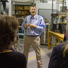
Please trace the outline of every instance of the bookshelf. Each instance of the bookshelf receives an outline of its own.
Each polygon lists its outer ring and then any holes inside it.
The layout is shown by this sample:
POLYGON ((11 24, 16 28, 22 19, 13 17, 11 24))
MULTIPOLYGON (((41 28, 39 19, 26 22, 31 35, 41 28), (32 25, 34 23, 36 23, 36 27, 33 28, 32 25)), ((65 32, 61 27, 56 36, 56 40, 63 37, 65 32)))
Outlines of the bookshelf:
POLYGON ((23 21, 24 21, 24 19, 27 15, 31 15, 30 14, 29 10, 31 5, 24 5, 20 4, 22 5, 18 4, 14 4, 16 5, 13 5, 13 11, 12 15, 16 17, 17 18, 19 23, 18 32, 18 38, 23 38, 24 36, 23 37, 24 32, 25 31, 23 31, 21 26, 23 21))
POLYGON ((15 5, 13 10, 13 14, 11 15, 18 17, 16 18, 21 17, 23 17, 24 18, 31 13, 29 11, 30 5, 15 5))

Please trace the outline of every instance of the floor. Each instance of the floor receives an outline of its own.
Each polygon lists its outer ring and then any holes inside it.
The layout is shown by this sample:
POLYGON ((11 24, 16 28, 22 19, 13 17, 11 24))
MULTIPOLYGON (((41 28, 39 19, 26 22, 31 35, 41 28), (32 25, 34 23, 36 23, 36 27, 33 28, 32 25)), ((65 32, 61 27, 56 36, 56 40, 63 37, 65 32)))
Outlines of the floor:
MULTIPOLYGON (((42 68, 48 68, 48 65, 50 57, 52 51, 52 47, 50 50, 48 50, 47 45, 40 45, 41 49, 42 60, 43 66, 42 68)), ((29 56, 28 61, 27 68, 37 68, 36 57, 35 53, 32 47, 31 47, 29 52, 29 56)), ((14 48, 19 52, 23 53, 23 45, 19 45, 14 48)))
MULTIPOLYGON (((52 49, 49 50, 48 51, 47 46, 42 46, 41 44, 41 50, 42 60, 43 68, 48 68, 48 65, 50 57, 52 50, 52 49)), ((34 59, 29 59, 28 62, 27 68, 37 68, 36 58, 32 58, 34 59)), ((34 56, 35 56, 35 54, 34 50, 33 50, 29 52, 29 58, 30 58, 34 56)))

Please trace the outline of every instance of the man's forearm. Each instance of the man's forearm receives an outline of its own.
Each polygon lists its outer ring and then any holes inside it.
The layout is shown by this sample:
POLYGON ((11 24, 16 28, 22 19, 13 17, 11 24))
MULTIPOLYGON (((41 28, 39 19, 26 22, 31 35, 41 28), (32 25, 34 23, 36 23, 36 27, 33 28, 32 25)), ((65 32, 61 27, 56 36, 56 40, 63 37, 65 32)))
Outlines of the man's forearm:
POLYGON ((30 27, 32 27, 36 28, 36 25, 30 24, 30 27))
POLYGON ((26 28, 31 24, 28 23, 24 25, 24 28, 26 28))
POLYGON ((25 26, 24 24, 24 28, 27 28, 26 24, 25 26))

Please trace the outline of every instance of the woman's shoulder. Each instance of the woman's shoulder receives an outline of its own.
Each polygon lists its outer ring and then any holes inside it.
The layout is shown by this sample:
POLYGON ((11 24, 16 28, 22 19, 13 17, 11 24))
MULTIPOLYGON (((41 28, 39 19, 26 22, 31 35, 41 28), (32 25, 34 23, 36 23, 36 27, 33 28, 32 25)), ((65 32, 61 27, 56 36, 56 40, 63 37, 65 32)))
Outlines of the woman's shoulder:
POLYGON ((23 53, 17 52, 11 52, 7 54, 7 57, 10 59, 12 59, 12 61, 24 63, 26 63, 27 60, 26 59, 25 55, 23 53))
POLYGON ((59 50, 60 49, 64 48, 65 46, 68 42, 68 41, 66 41, 60 44, 55 46, 54 48, 59 50))
POLYGON ((17 52, 11 52, 7 54, 10 55, 8 56, 16 59, 20 58, 18 59, 26 59, 25 55, 23 53, 17 52))
POLYGON ((11 54, 13 54, 15 56, 24 56, 24 54, 19 52, 11 52, 11 54))
POLYGON ((60 48, 64 47, 64 43, 62 43, 60 44, 55 46, 54 48, 57 49, 62 49, 60 48))
POLYGON ((55 52, 59 53, 63 52, 65 44, 64 43, 60 43, 62 44, 57 45, 52 49, 56 51, 55 52))
POLYGON ((58 53, 59 53, 63 52, 64 48, 67 43, 68 42, 64 42, 60 44, 55 46, 53 49, 54 50, 58 53))

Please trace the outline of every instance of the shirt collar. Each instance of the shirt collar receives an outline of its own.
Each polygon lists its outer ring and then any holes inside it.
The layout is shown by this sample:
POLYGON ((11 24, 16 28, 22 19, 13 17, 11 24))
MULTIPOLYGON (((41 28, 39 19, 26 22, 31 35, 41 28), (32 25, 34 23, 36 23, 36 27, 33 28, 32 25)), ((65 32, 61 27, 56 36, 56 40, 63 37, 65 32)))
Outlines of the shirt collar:
POLYGON ((36 16, 35 14, 32 18, 30 14, 30 18, 33 19, 37 18, 36 17, 36 16))

